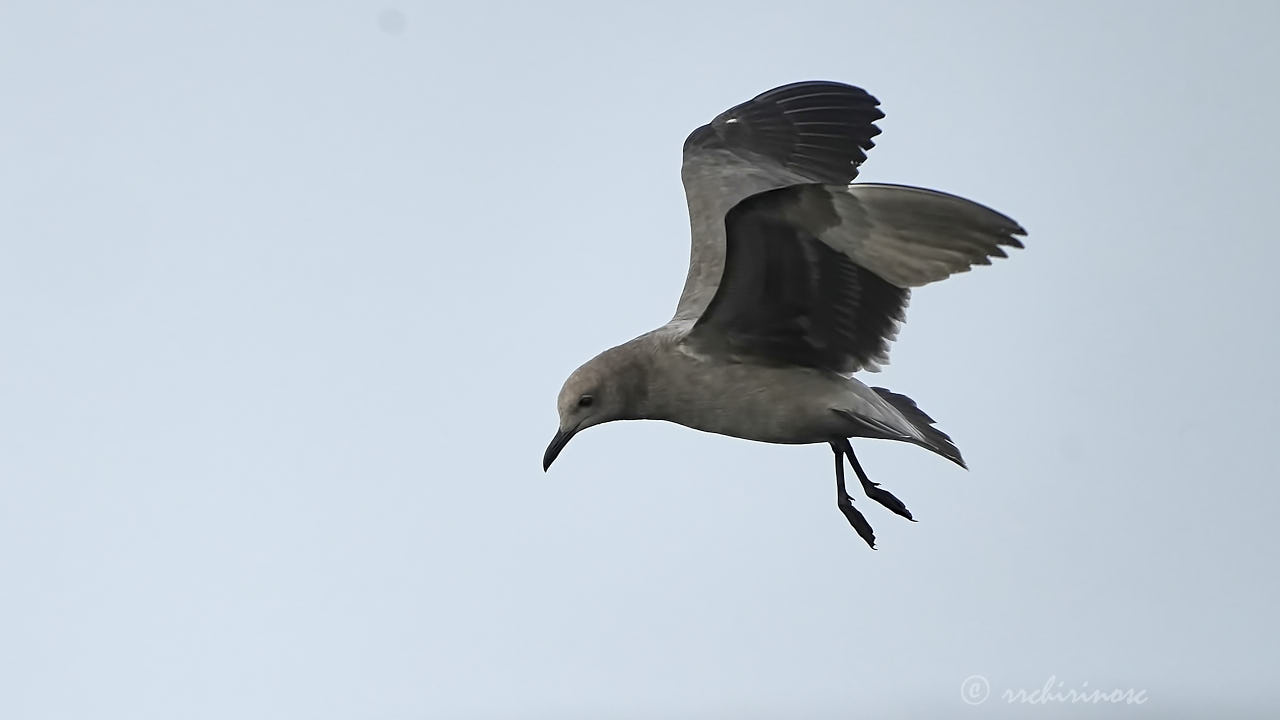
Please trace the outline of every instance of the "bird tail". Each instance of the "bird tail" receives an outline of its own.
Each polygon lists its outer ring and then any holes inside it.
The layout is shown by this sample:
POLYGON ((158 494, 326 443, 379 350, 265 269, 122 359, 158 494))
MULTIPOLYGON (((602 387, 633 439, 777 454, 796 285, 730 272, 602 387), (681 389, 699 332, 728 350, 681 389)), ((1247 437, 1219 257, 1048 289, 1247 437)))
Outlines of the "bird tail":
POLYGON ((912 424, 925 437, 924 441, 911 441, 967 469, 959 449, 947 434, 934 427, 934 420, 917 406, 913 400, 906 396, 878 387, 870 388, 892 406, 912 424))

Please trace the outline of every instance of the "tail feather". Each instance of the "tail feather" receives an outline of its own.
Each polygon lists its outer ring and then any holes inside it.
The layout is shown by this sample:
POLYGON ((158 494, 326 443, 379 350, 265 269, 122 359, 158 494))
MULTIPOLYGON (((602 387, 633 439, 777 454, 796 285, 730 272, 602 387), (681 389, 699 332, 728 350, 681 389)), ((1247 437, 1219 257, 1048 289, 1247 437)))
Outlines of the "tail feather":
POLYGON ((890 404, 925 436, 925 441, 916 443, 967 469, 967 466, 958 448, 948 435, 934 426, 934 420, 916 405, 914 401, 908 397, 880 387, 871 387, 873 391, 890 404))

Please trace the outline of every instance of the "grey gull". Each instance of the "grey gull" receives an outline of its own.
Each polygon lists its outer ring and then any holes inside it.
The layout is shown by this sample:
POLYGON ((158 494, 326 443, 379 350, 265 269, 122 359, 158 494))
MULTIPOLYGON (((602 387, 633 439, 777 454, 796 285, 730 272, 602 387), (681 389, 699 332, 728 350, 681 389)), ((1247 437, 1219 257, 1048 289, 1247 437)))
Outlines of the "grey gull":
POLYGON ((868 478, 848 442, 851 437, 897 440, 917 445, 965 467, 959 449, 909 397, 860 382, 853 373, 880 369, 904 316, 910 290, 1006 255, 1001 246, 1020 247, 1024 230, 1010 218, 967 199, 931 190, 900 185, 852 183, 879 130, 874 123, 884 116, 876 99, 859 88, 836 82, 810 81, 779 86, 726 111, 692 132, 684 143, 682 173, 691 223, 691 258, 687 279, 673 319, 667 324, 596 356, 571 374, 558 395, 559 428, 542 459, 546 471, 574 435, 589 427, 614 420, 649 419, 669 421, 703 431, 768 443, 829 445, 834 454, 838 507, 858 534, 874 549, 875 535, 845 488, 844 461, 847 457, 868 497, 909 520, 913 517, 901 501, 868 478))

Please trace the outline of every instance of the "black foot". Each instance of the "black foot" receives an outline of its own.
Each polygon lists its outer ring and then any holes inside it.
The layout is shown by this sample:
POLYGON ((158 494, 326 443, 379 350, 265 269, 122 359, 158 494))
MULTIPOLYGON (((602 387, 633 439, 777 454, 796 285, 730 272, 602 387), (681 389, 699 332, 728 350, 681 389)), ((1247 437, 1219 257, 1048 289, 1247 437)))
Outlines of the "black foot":
POLYGON ((851 498, 847 495, 838 501, 838 506, 856 532, 872 549, 876 549, 874 531, 863 515, 853 506, 851 498))
POLYGON ((879 503, 894 513, 914 522, 914 518, 903 502, 891 493, 883 488, 878 484, 870 480, 854 454, 851 444, 846 439, 840 444, 840 448, 848 459, 859 479, 866 495, 871 499, 879 503))
POLYGON ((832 442, 832 448, 835 460, 837 491, 837 505, 855 531, 871 548, 875 550, 875 537, 873 529, 863 515, 854 506, 851 498, 847 492, 845 484, 844 467, 844 449, 838 445, 832 442))

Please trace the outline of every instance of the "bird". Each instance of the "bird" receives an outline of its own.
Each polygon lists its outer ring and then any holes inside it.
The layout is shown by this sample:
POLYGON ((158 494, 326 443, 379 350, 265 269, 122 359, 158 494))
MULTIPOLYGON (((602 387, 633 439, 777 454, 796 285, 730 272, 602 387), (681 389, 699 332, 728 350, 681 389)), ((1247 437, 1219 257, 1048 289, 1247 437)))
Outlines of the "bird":
POLYGON ((684 143, 681 173, 690 218, 691 250, 687 277, 673 317, 666 324, 595 356, 571 373, 557 396, 558 427, 542 458, 545 473, 573 437, 590 427, 612 421, 646 419, 672 422, 698 430, 770 444, 827 444, 834 455, 837 507, 857 534, 874 550, 876 534, 846 488, 844 464, 847 459, 868 498, 914 523, 905 503, 870 479, 855 455, 850 438, 891 440, 917 445, 967 469, 956 443, 908 396, 862 383, 854 373, 878 371, 889 360, 889 348, 903 322, 911 290, 1007 256, 1005 248, 1022 248, 1026 231, 1012 219, 976 202, 938 191, 903 185, 854 182, 879 130, 880 102, 860 87, 818 79, 782 85, 724 111, 690 133, 684 143))

